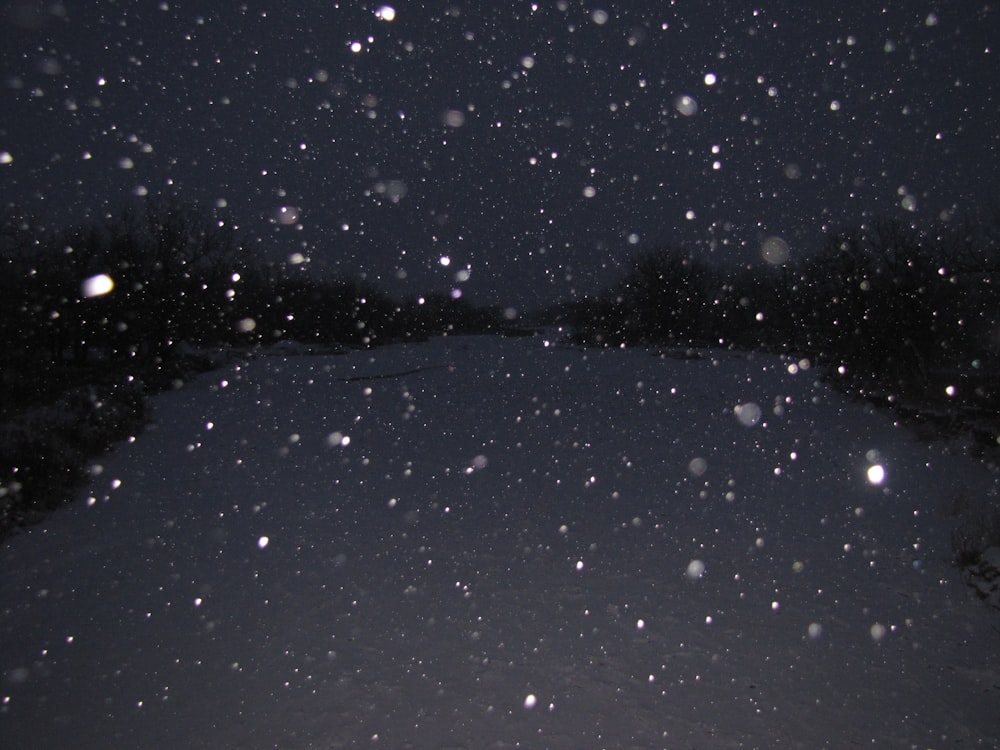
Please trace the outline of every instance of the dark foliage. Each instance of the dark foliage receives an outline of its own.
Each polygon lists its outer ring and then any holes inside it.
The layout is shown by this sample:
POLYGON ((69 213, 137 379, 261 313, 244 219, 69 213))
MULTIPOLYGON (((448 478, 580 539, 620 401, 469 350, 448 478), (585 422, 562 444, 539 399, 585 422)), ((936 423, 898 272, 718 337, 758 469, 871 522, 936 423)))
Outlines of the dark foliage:
POLYGON ((993 374, 1000 363, 1000 231, 988 221, 968 221, 923 232, 897 221, 878 221, 871 225, 834 233, 820 251, 794 264, 728 270, 710 265, 674 248, 638 255, 630 271, 613 288, 574 309, 577 336, 584 342, 605 345, 658 344, 729 346, 796 352, 824 365, 841 387, 856 393, 893 402, 997 413, 1000 397, 993 374))
POLYGON ((145 394, 176 385, 190 373, 211 365, 191 354, 201 348, 245 348, 287 340, 337 346, 367 346, 439 334, 495 331, 498 314, 443 294, 399 304, 371 286, 349 278, 319 279, 260 262, 224 217, 164 195, 127 208, 116 214, 60 232, 44 231, 10 207, 0 217, 0 379, 6 397, 0 408, 0 537, 12 527, 37 520, 44 511, 60 505, 86 473, 88 461, 142 426, 145 394))
MULTIPOLYGON (((933 427, 935 437, 961 432, 975 441, 976 450, 996 451, 1000 438, 1000 230, 1000 213, 921 230, 901 222, 884 220, 832 234, 822 249, 798 262, 731 271, 712 266, 676 249, 667 249, 640 255, 621 281, 595 299, 575 305, 571 313, 580 342, 607 346, 630 345, 726 346, 793 353, 822 366, 829 380, 846 392, 893 408, 921 434, 933 427)), ((1000 545, 1000 509, 993 498, 959 517, 951 539, 958 564, 968 566, 989 546, 1000 545)))

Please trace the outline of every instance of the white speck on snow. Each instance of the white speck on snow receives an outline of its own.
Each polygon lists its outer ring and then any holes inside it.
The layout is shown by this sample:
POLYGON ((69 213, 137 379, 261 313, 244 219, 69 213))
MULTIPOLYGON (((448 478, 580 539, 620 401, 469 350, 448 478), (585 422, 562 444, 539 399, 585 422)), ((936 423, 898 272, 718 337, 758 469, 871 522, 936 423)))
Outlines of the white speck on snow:
POLYGON ((983 464, 912 439, 891 417, 841 397, 779 357, 722 352, 702 360, 669 360, 639 349, 582 351, 533 338, 450 337, 331 355, 254 358, 153 397, 155 427, 103 457, 75 503, 5 541, 0 557, 0 736, 5 746, 41 749, 123 747, 442 747, 879 747, 1000 746, 995 687, 1000 682, 994 611, 980 603, 952 567, 946 502, 956 491, 985 496, 994 478, 983 464), (750 405, 779 403, 788 407, 764 429, 750 405), (858 474, 891 465, 892 487, 873 488, 858 474), (772 469, 795 451, 798 457, 777 478, 772 469), (211 437, 189 453, 192 436, 211 437))

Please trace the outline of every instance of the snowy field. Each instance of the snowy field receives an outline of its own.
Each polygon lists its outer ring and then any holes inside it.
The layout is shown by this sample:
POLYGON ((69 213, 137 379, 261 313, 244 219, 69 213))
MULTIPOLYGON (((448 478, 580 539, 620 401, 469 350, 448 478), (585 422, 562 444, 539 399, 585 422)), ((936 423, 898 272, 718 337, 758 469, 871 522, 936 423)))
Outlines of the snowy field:
POLYGON ((772 356, 709 351, 694 359, 648 352, 581 350, 543 340, 458 337, 327 356, 268 355, 204 375, 182 389, 155 397, 150 429, 103 460, 77 503, 0 547, 0 748, 413 748, 419 750, 502 748, 989 748, 1000 746, 1000 619, 972 597, 949 562, 950 506, 985 492, 993 479, 982 466, 919 441, 887 415, 847 401, 816 380, 815 372, 772 356))

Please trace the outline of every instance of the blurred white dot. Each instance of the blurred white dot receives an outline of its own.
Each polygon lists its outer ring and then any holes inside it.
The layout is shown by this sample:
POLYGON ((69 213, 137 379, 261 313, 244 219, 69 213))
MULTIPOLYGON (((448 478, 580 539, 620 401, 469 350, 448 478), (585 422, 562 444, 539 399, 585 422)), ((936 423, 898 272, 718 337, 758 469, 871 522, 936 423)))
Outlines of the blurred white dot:
POLYGON ((884 467, 880 464, 876 464, 869 467, 867 471, 867 476, 868 480, 871 484, 878 485, 882 484, 885 478, 885 472, 884 467))
POLYGON ((375 16, 381 20, 390 22, 394 20, 396 16, 396 12, 394 8, 387 5, 383 5, 376 9, 375 16))
POLYGON ((645 621, 642 619, 638 619, 640 620, 637 620, 636 626, 638 630, 643 630, 645 627, 645 621))
POLYGON ((701 578, 705 570, 705 566, 704 562, 698 559, 692 559, 686 569, 686 574, 689 579, 695 580, 701 578))
POLYGON ((706 86, 710 86, 714 85, 717 81, 717 77, 715 74, 710 72, 705 74, 704 78, 704 82, 706 86))
POLYGON ((537 704, 537 699, 534 694, 530 694, 525 697, 524 704, 525 709, 529 710, 534 708, 537 704))
POLYGON ((790 250, 788 243, 779 237, 773 236, 767 238, 761 243, 760 254, 763 260, 769 264, 774 265, 783 265, 789 260, 790 250))
POLYGON ((688 466, 689 472, 695 476, 700 477, 707 471, 708 465, 707 460, 701 457, 695 457, 689 462, 688 466))
POLYGON ((694 98, 688 95, 680 95, 674 101, 674 106, 678 113, 686 117, 695 115, 698 111, 698 104, 694 98))
POLYGON ((442 116, 442 121, 446 126, 454 128, 462 127, 465 123, 466 118, 464 112, 454 109, 447 109, 442 116))
POLYGON ((339 431, 336 431, 329 434, 326 439, 327 445, 331 447, 346 447, 350 442, 350 437, 339 431))
POLYGON ((268 536, 262 536, 258 538, 257 544, 260 549, 263 549, 267 547, 270 541, 268 536))
POLYGON ((9 164, 13 162, 13 157, 11 153, 7 151, 0 151, 0 164, 9 164))
POLYGON ((740 423, 745 426, 750 427, 755 426, 761 420, 762 414, 760 406, 752 402, 737 405, 734 409, 734 413, 740 423))
POLYGON ((575 567, 577 571, 580 571, 584 569, 584 564, 582 560, 578 560, 580 561, 577 561, 575 567))
POLYGON ((110 293, 114 288, 114 282, 112 278, 106 274, 97 274, 83 281, 81 285, 81 293, 84 298, 90 298, 104 295, 110 293))
POLYGON ((819 638, 822 634, 823 627, 818 623, 814 622, 810 623, 807 630, 809 638, 814 640, 819 638))
POLYGON ((876 622, 870 627, 870 635, 873 641, 878 642, 884 638, 886 634, 886 629, 884 625, 876 622))

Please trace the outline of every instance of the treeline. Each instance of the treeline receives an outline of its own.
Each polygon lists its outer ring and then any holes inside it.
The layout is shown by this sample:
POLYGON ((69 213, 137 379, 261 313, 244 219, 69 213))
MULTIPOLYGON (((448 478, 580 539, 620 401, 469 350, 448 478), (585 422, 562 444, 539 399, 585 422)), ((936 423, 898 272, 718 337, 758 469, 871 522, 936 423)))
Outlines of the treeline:
POLYGON ((981 221, 967 220, 924 230, 893 220, 884 220, 831 234, 823 248, 809 256, 788 263, 786 246, 763 246, 761 264, 732 270, 708 263, 680 249, 668 248, 639 255, 623 278, 600 295, 573 306, 572 315, 580 341, 608 346, 631 345, 723 346, 797 353, 827 367, 842 386, 867 396, 925 405, 943 402, 996 412, 1000 397, 1000 223, 997 216, 981 221))
POLYGON ((181 342, 197 345, 242 345, 287 339, 351 345, 366 345, 445 332, 481 329, 498 324, 497 314, 440 293, 400 304, 370 285, 351 278, 320 279, 262 262, 252 246, 223 220, 199 208, 166 196, 125 208, 115 216, 57 232, 42 232, 9 210, 0 223, 0 343, 8 359, 63 365, 127 359, 148 359, 167 355, 181 342))
POLYGON ((311 345, 368 346, 441 334, 498 331, 507 325, 499 309, 478 308, 463 299, 440 293, 398 303, 371 285, 352 278, 318 279, 301 272, 301 266, 280 267, 264 262, 255 245, 235 231, 226 219, 168 195, 128 206, 116 214, 57 231, 43 229, 8 207, 0 217, 0 383, 4 395, 0 403, 0 537, 13 527, 33 522, 68 499, 86 473, 89 460, 140 429, 145 418, 145 396, 220 362, 206 353, 294 340, 311 345))

